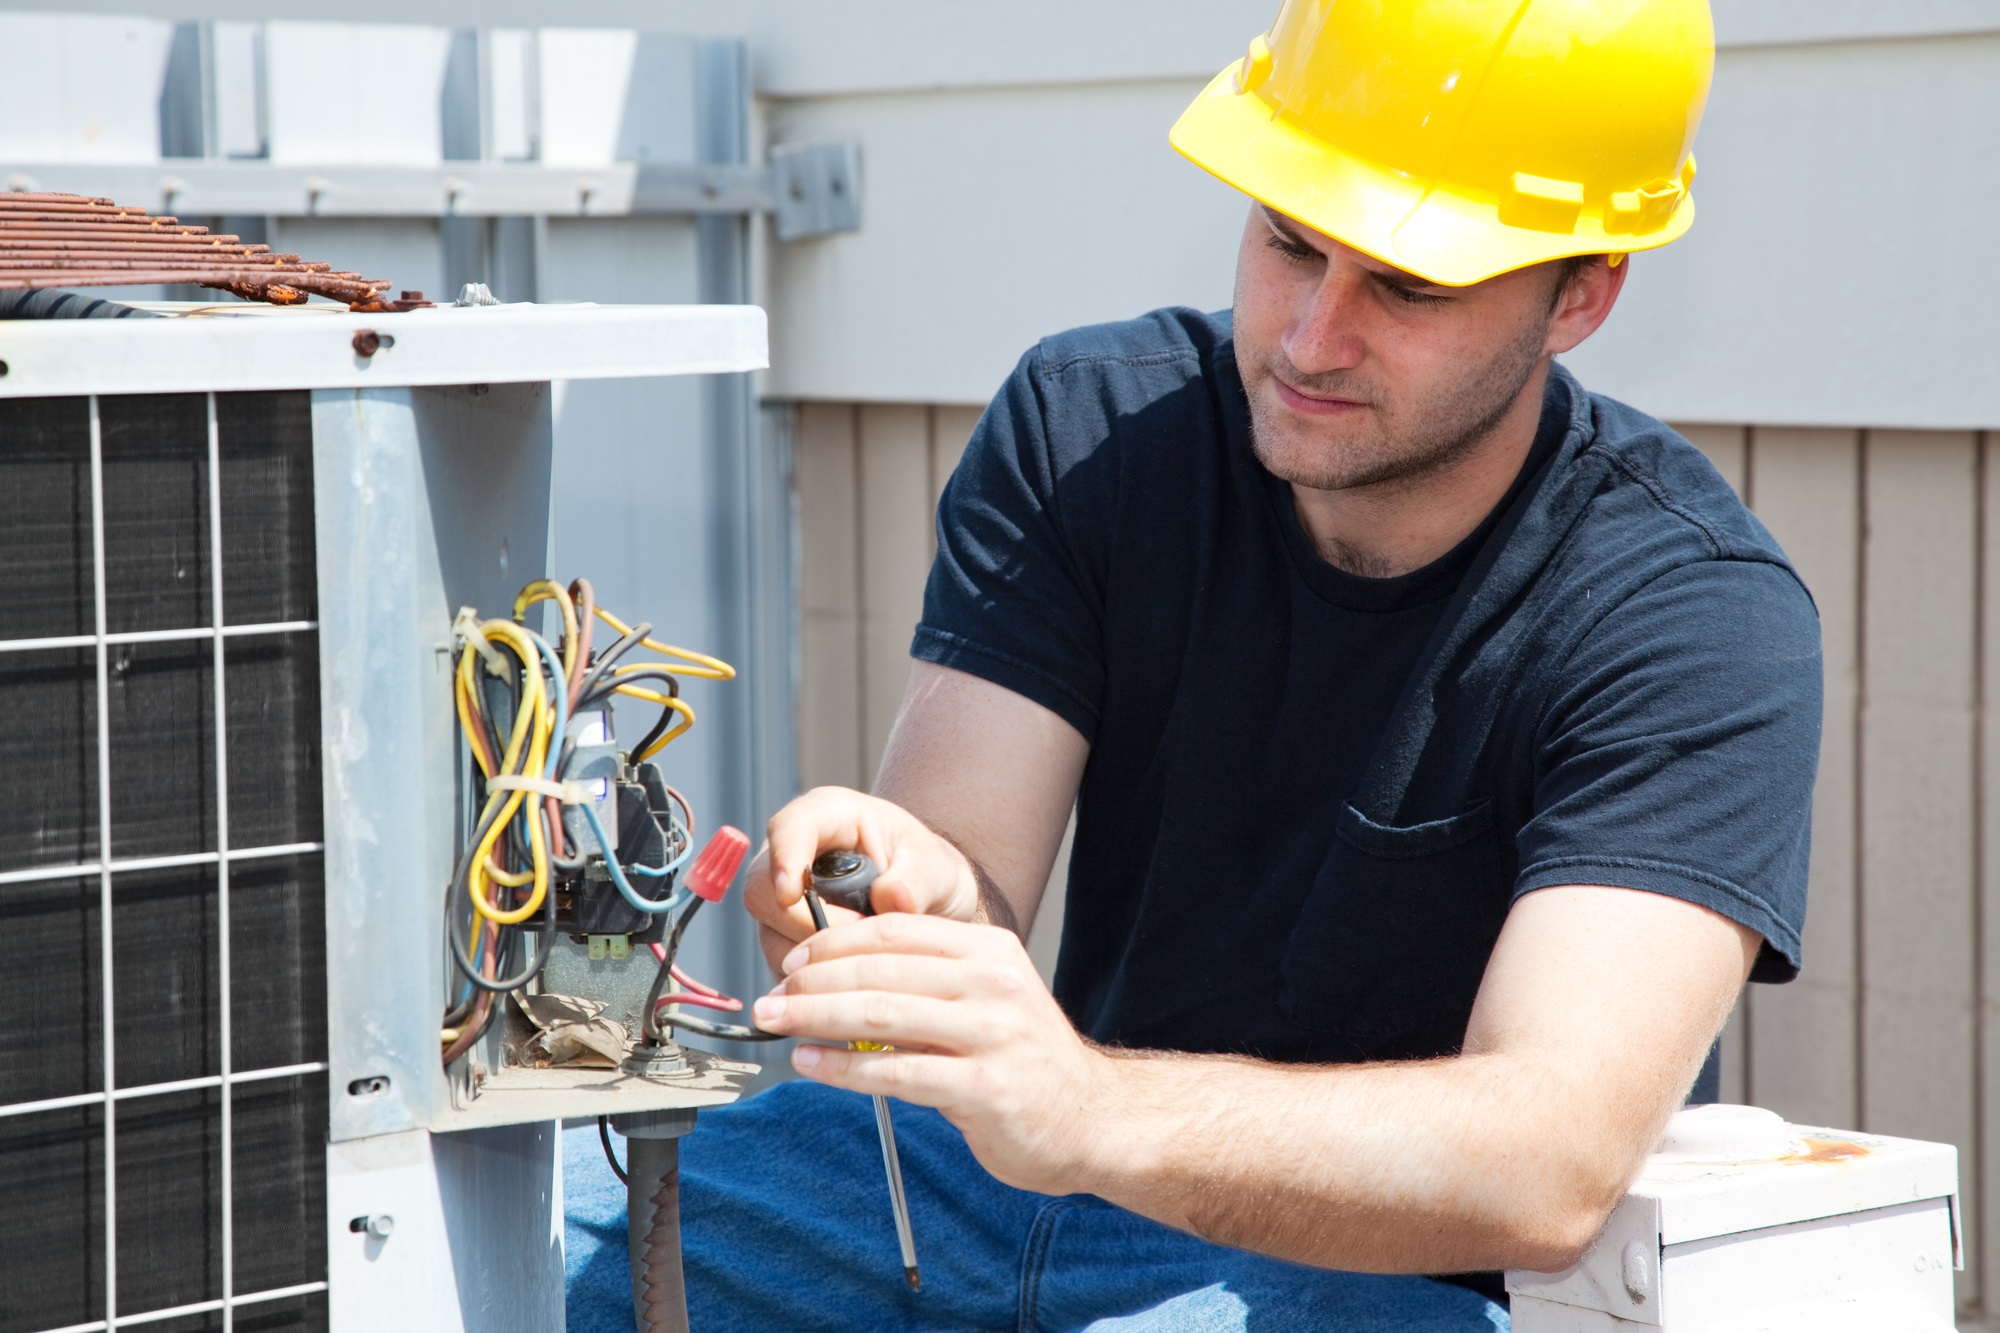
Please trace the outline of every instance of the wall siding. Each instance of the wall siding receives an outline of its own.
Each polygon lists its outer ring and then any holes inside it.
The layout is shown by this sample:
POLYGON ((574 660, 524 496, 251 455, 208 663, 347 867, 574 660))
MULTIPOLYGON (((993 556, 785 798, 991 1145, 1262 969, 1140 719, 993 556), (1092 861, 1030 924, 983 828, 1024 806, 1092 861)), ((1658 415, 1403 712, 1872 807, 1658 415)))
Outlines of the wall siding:
MULTIPOLYGON (((1958 1291, 1970 1317, 2000 1269, 2000 1241, 1986 1211, 2000 1195, 2000 1082, 2000 781, 2000 727, 1987 721, 1985 700, 2000 696, 2000 619, 1984 611, 2000 582, 2000 552, 1986 534, 2000 513, 2000 435, 1693 424, 1680 426, 1779 540, 1815 599, 1822 624, 1826 700, 1814 820, 1804 975, 1790 986, 1749 988, 1723 1034, 1723 1096, 1772 1108, 1793 1121, 1947 1141, 1959 1146, 1967 1263, 1958 1291)), ((979 415, 962 407, 811 404, 801 409, 799 456, 804 676, 800 699, 801 766, 809 781, 871 781, 908 671, 906 652, 933 546, 932 509, 979 415)), ((1067 865, 1059 859, 1031 945, 1039 966, 1052 969, 1067 865)))

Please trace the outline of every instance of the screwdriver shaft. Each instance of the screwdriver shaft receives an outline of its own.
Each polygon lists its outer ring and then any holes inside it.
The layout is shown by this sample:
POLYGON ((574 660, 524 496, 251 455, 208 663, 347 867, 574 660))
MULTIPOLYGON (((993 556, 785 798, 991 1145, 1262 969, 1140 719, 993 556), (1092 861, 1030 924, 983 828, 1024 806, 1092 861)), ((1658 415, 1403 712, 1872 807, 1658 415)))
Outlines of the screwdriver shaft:
MULTIPOLYGON (((906 1282, 913 1292, 921 1288, 909 1211, 888 1099, 878 1094, 872 1097, 886 1174, 890 1190, 894 1220, 906 1282)), ((828 924, 819 895, 809 887, 803 894, 817 931, 826 929, 828 924)))
POLYGON ((891 1197, 897 1236, 907 1283, 913 1291, 921 1289, 908 1204, 903 1182, 888 1097, 878 1094, 873 1097, 878 1130, 891 1197))

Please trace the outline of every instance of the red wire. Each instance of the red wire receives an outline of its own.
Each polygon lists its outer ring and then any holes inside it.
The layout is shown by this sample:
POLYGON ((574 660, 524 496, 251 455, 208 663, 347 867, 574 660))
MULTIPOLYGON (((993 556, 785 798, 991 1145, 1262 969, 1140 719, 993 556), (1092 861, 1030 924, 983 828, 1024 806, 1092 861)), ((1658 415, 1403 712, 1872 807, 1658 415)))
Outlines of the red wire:
MULTIPOLYGON (((696 979, 681 969, 676 964, 670 968, 670 976, 690 992, 714 999, 729 1000, 740 1008, 740 1001, 735 1001, 719 990, 696 979)), ((661 943, 653 942, 648 945, 657 961, 665 962, 665 948, 661 943)))
POLYGON ((743 1007, 741 1001, 727 996, 700 994, 692 992, 672 992, 660 997, 655 1006, 655 1012, 668 1005, 677 1003, 730 1012, 740 1011, 743 1007))
POLYGON ((667 786, 666 791, 681 807, 686 820, 688 837, 691 844, 695 839, 696 833, 696 823, 691 804, 683 794, 672 786, 667 786))

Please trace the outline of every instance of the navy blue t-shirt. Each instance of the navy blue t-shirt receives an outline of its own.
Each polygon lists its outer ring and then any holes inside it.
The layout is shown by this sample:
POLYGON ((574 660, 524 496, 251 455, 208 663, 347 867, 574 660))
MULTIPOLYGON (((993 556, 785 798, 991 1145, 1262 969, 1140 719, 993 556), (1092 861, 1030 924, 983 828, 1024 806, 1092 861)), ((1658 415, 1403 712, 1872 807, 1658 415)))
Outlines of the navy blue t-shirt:
POLYGON ((982 419, 938 509, 938 549, 912 654, 992 681, 1052 709, 1088 739, 1055 993, 1080 1031, 1101 1042, 1302 1062, 1425 1057, 1457 1050, 1486 963, 1511 902, 1538 887, 1589 883, 1660 892, 1710 907, 1763 935, 1755 979, 1784 982, 1796 974, 1805 903, 1809 810, 1820 729, 1821 662, 1815 610, 1780 549, 1697 450, 1657 421, 1552 374, 1537 443, 1512 491, 1476 533, 1432 565, 1393 579, 1355 577, 1321 560, 1296 518, 1289 490, 1256 462, 1227 316, 1172 310, 1048 339, 1027 355, 982 419))

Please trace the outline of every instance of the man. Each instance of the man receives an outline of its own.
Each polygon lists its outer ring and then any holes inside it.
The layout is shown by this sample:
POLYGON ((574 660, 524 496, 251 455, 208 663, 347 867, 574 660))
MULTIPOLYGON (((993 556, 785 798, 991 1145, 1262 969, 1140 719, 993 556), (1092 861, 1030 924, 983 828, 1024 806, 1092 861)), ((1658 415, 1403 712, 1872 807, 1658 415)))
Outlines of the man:
POLYGON ((1175 127, 1181 151, 1251 195, 1231 317, 1175 311, 1050 339, 1029 354, 986 414, 946 495, 910 686, 873 795, 823 788, 780 811, 747 891, 781 984, 754 1007, 763 1028, 800 1037, 796 1082, 708 1118, 683 1150, 691 1308, 695 1328, 1487 1329, 1506 1325, 1495 1269, 1561 1269, 1582 1255, 1691 1085, 1744 981, 1796 973, 1821 682, 1815 614, 1781 552, 1694 450, 1653 419, 1587 392, 1553 363, 1609 317, 1636 252, 1676 238, 1692 220, 1690 144, 1713 55, 1704 0, 1420 0, 1393 6, 1293 3, 1175 127), (896 1096, 925 1289, 903 1290, 864 1098, 896 1096), (806 867, 825 848, 859 848, 882 865, 872 915, 814 934, 800 898, 806 867), (1055 995, 1040 985, 1021 945, 1073 805, 1078 821, 1055 995))

